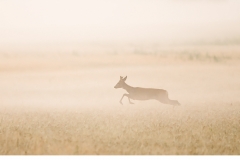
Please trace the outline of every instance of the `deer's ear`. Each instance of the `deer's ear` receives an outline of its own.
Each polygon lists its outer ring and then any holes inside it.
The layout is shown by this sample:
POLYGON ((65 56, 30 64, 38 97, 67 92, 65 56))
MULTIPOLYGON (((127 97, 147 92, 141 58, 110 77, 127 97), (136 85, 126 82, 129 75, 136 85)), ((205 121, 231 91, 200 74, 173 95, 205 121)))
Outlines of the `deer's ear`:
POLYGON ((125 81, 126 81, 127 77, 127 76, 122 80, 125 81))
POLYGON ((120 79, 123 79, 122 75, 121 77, 120 75, 120 79))

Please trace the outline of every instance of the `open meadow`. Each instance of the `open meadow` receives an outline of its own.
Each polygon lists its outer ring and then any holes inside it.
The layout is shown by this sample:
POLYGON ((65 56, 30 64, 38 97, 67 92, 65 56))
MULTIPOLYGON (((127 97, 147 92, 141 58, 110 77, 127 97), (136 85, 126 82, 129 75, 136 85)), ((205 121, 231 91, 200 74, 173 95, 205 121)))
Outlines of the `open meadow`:
POLYGON ((177 154, 218 155, 240 155, 240 46, 203 46, 189 47, 143 47, 139 49, 129 47, 125 48, 90 50, 89 53, 73 51, 73 52, 45 54, 40 53, 32 54, 22 54, 0 53, 0 155, 11 154, 17 155, 26 154, 34 155, 45 154, 67 154, 130 155, 173 155, 177 154), (154 100, 144 101, 131 100, 136 104, 129 104, 127 98, 123 98, 123 106, 118 102, 126 90, 113 88, 119 80, 119 76, 128 76, 126 83, 135 87, 160 88, 168 91, 170 99, 178 100, 181 104, 180 106, 173 106, 160 103, 154 100))

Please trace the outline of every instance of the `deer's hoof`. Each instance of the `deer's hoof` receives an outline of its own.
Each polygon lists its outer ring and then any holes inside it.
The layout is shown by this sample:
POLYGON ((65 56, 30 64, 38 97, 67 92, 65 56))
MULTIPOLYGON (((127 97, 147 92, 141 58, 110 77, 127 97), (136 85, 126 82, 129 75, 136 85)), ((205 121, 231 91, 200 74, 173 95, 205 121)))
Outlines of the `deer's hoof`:
POLYGON ((122 104, 124 103, 120 102, 121 105, 124 105, 122 104))

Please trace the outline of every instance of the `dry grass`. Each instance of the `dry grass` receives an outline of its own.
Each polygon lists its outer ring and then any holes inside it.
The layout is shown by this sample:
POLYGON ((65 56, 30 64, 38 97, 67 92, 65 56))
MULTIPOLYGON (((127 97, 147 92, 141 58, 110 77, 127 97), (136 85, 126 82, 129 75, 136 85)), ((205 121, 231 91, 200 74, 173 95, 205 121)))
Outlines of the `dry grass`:
POLYGON ((222 54, 217 54, 215 50, 197 50, 197 54, 190 49, 187 54, 175 53, 175 50, 169 50, 170 54, 165 53, 149 54, 112 54, 88 55, 54 55, 31 56, 1 55, 0 66, 0 154, 136 154, 240 154, 240 73, 239 47, 232 50, 224 50, 222 54), (120 105, 119 100, 125 91, 121 90, 116 90, 112 87, 117 83, 120 75, 128 75, 127 83, 134 86, 162 88, 168 90, 171 99, 177 99, 183 105, 176 107, 168 106, 155 101, 135 101, 134 105, 129 105, 127 99, 123 100, 124 106, 120 105), (213 56, 218 57, 218 61, 214 60, 213 56), (208 51, 208 57, 206 57, 206 51, 208 51), (195 58, 190 59, 190 55, 195 58))
MULTIPOLYGON (((201 107, 201 105, 197 106, 190 106, 187 108, 175 108, 159 106, 138 106, 126 107, 112 106, 116 108, 94 109, 79 109, 65 111, 57 110, 47 111, 40 110, 20 112, 8 112, 6 111, 1 113, 1 154, 239 154, 240 135, 239 134, 239 104, 225 111, 213 110, 193 109, 193 107, 201 107)), ((230 107, 225 104, 220 107, 230 107)))

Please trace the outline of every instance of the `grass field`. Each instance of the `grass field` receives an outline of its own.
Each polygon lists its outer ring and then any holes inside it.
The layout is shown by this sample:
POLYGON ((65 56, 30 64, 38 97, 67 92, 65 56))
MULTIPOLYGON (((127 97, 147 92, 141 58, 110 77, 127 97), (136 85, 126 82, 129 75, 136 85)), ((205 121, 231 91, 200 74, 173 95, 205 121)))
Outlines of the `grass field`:
POLYGON ((159 155, 180 154, 204 154, 216 155, 231 154, 240 155, 240 47, 228 47, 170 48, 154 49, 148 48, 121 50, 106 50, 106 53, 96 54, 91 53, 87 54, 72 53, 68 54, 16 54, 4 53, 0 54, 0 154, 80 154, 108 154, 112 155, 153 154, 159 155), (134 105, 128 103, 127 98, 123 100, 123 106, 119 102, 120 98, 126 91, 122 89, 114 89, 114 85, 118 82, 120 76, 128 76, 126 83, 133 86, 158 88, 167 89, 170 98, 178 100, 182 106, 169 106, 153 100, 147 101, 134 101, 134 105))

